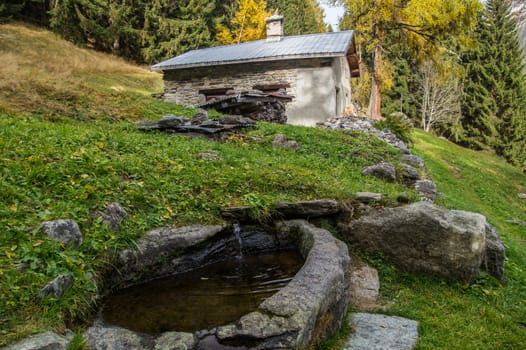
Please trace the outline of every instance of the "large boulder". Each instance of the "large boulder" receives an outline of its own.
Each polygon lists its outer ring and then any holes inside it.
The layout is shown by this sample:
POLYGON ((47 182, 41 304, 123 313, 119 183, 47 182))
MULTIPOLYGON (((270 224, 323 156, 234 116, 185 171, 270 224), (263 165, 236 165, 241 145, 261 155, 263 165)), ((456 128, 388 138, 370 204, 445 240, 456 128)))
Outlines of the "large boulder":
POLYGON ((419 202, 402 207, 382 209, 365 208, 360 218, 344 223, 340 223, 340 227, 347 241, 369 252, 381 253, 390 261, 402 268, 409 271, 422 272, 462 282, 472 282, 476 276, 482 262, 486 245, 486 219, 483 215, 462 211, 444 209, 428 202, 419 202))

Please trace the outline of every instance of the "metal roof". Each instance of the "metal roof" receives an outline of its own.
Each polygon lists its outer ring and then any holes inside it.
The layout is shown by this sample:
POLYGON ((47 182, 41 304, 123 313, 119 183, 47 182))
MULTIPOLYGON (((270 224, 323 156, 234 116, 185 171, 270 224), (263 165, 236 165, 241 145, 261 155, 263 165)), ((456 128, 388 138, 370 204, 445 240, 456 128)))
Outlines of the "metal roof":
POLYGON ((189 68, 203 66, 230 64, 236 63, 266 61, 282 60, 296 58, 321 57, 333 57, 346 56, 353 42, 354 31, 342 31, 340 32, 334 32, 283 37, 279 40, 261 40, 246 42, 238 44, 193 50, 159 63, 152 66, 152 70, 162 71, 167 70, 189 68))

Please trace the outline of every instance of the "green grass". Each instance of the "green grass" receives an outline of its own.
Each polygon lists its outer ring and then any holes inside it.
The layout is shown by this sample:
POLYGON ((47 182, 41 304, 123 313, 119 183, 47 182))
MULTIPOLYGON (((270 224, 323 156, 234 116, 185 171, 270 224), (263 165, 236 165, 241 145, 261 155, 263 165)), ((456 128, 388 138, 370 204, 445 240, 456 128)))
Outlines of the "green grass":
POLYGON ((291 201, 323 198, 350 199, 356 191, 378 190, 392 198, 405 189, 400 185, 384 183, 373 178, 360 176, 360 169, 365 165, 394 157, 395 152, 377 140, 358 134, 261 123, 258 128, 245 134, 239 134, 222 143, 207 140, 140 132, 129 122, 88 121, 80 122, 63 119, 51 122, 39 116, 23 115, 0 115, 0 122, 0 190, 0 257, 2 281, 0 285, 2 311, 0 322, 3 342, 48 327, 65 327, 71 319, 82 318, 89 310, 89 303, 95 295, 95 282, 88 277, 110 267, 108 257, 117 250, 130 245, 150 228, 168 225, 210 224, 220 222, 220 208, 229 206, 248 205, 268 212, 272 203, 280 200, 291 201), (78 222, 86 239, 78 252, 41 237, 38 230, 41 221, 70 217, 78 222), (58 274, 71 272, 75 274, 75 288, 60 300, 47 299, 42 306, 34 302, 34 297, 46 282, 58 274), (120 232, 112 232, 103 227, 97 213, 113 200, 121 203, 130 215, 120 232), (284 133, 302 144, 299 151, 272 148, 271 143, 276 133, 284 133), (222 160, 208 161, 198 158, 200 152, 214 152, 222 160), (20 262, 28 265, 27 270, 19 271, 16 267, 20 262))
MULTIPOLYGON (((48 329, 60 331, 72 326, 77 333, 74 347, 82 349, 82 322, 92 311, 98 276, 112 267, 112 257, 117 250, 131 246, 149 229, 165 225, 213 224, 221 222, 220 208, 247 204, 263 216, 277 200, 291 201, 330 197, 346 201, 358 191, 380 192, 392 199, 407 188, 359 175, 362 166, 395 158, 395 151, 376 139, 355 133, 259 123, 257 129, 234 135, 224 142, 140 132, 135 129, 133 121, 158 118, 167 113, 190 116, 195 110, 151 99, 150 94, 161 90, 160 76, 117 59, 77 48, 45 31, 20 25, 0 25, 0 56, 2 60, 0 88, 0 346, 48 329), (42 221, 70 217, 78 222, 86 238, 78 251, 69 249, 40 235, 38 228, 42 221), (48 296, 41 304, 35 301, 38 290, 60 273, 74 273, 74 285, 60 301, 48 296), (130 214, 120 230, 114 233, 103 226, 99 214, 112 201, 120 202, 130 214), (271 141, 277 133, 283 133, 302 144, 299 151, 271 148, 271 141), (215 153, 221 160, 207 161, 198 157, 201 152, 215 153)), ((506 222, 510 219, 526 221, 526 202, 516 195, 526 191, 526 175, 491 154, 470 151, 421 132, 414 132, 414 152, 425 159, 428 169, 443 196, 438 200, 442 206, 483 213, 500 232, 507 246, 506 281, 504 287, 482 272, 474 285, 462 285, 429 277, 401 272, 378 257, 361 256, 380 270, 382 299, 393 303, 386 312, 420 321, 420 339, 417 349, 526 349, 526 227, 506 222)), ((340 349, 350 329, 347 324, 338 335, 324 344, 324 349, 340 349)))
POLYGON ((415 134, 414 153, 424 158, 430 174, 443 194, 439 201, 445 207, 482 213, 497 229, 505 242, 507 250, 506 273, 506 282, 504 286, 482 272, 474 285, 462 285, 413 274, 403 273, 377 259, 369 257, 369 261, 379 269, 382 284, 381 293, 384 299, 395 302, 388 312, 420 321, 420 340, 416 349, 522 349, 526 347, 526 227, 508 223, 507 219, 526 220, 526 202, 516 195, 526 189, 526 176, 494 155, 465 149, 417 130, 415 134))

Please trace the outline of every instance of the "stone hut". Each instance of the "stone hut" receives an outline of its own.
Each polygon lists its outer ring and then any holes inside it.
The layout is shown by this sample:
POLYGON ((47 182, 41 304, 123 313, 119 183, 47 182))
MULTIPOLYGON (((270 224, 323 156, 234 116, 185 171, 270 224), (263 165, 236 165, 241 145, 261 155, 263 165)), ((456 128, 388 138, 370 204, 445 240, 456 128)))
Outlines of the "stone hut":
POLYGON ((351 77, 359 76, 359 70, 353 31, 347 31, 291 36, 283 36, 283 17, 276 15, 267 18, 267 39, 224 46, 193 50, 159 63, 152 66, 152 70, 163 72, 165 87, 164 100, 187 105, 196 105, 204 103, 217 96, 225 95, 229 91, 241 91, 260 90, 268 93, 281 92, 293 97, 292 102, 288 103, 286 112, 289 124, 306 125, 311 126, 328 118, 341 115, 345 107, 351 100, 351 77))

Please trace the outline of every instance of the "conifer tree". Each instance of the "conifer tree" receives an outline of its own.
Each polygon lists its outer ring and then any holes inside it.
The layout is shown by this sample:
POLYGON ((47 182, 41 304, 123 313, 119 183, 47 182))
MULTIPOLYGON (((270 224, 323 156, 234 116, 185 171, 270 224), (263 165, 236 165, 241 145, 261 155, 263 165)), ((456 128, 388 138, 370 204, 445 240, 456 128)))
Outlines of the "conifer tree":
POLYGON ((107 12, 107 1, 103 0, 52 0, 50 6, 50 25, 52 30, 59 34, 64 38, 78 44, 87 45, 96 49, 100 49, 104 46, 100 39, 104 36, 104 28, 101 22, 107 12))
POLYGON ((143 40, 142 45, 142 55, 145 61, 149 63, 168 58, 185 52, 189 50, 212 45, 213 41, 210 28, 211 29, 213 20, 211 15, 214 11, 216 7, 215 1, 205 0, 184 0, 180 1, 164 0, 155 0, 147 2, 145 10, 144 17, 144 25, 142 29, 143 40))
POLYGON ((463 109, 464 127, 466 131, 465 143, 472 146, 488 146, 494 148, 497 153, 502 155, 514 164, 526 166, 526 78, 523 72, 523 56, 517 36, 517 24, 510 12, 511 8, 509 0, 487 0, 486 8, 479 22, 477 32, 477 47, 466 55, 466 61, 468 65, 468 79, 464 96, 463 109))
POLYGON ((492 60, 490 51, 488 46, 483 43, 484 38, 489 36, 490 26, 481 12, 474 35, 476 43, 473 47, 468 47, 465 51, 462 58, 466 71, 466 78, 464 84, 462 105, 461 103, 463 135, 461 137, 461 144, 476 149, 483 149, 492 148, 495 144, 498 134, 496 126, 497 122, 495 114, 496 106, 489 87, 491 78, 488 66, 492 60))
POLYGON ((272 11, 278 10, 279 14, 284 17, 284 35, 298 35, 303 34, 318 33, 328 31, 323 20, 323 11, 316 0, 267 0, 268 6, 272 11))

